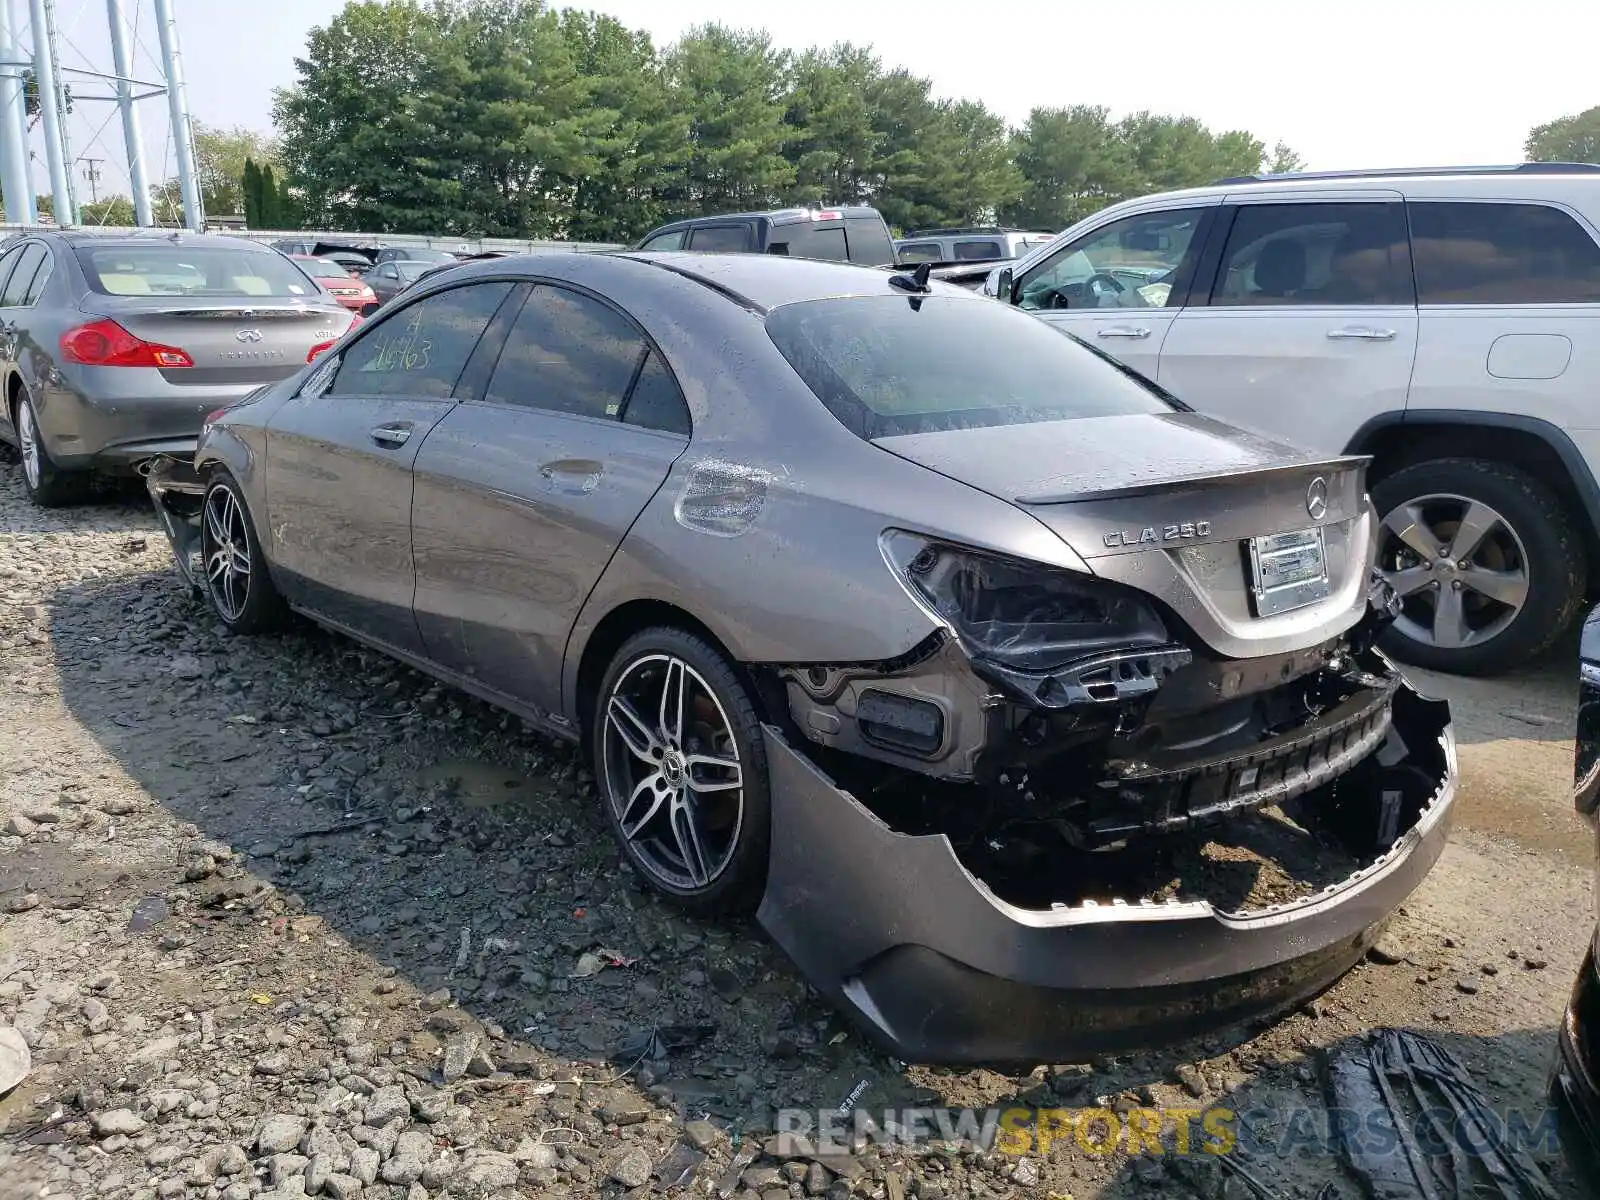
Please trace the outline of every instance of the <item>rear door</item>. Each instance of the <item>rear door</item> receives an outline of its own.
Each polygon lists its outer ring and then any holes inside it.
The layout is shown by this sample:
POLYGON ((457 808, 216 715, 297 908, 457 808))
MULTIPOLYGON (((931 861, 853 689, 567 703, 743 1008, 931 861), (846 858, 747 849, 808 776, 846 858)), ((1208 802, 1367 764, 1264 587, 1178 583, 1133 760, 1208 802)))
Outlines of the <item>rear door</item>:
POLYGON ((423 441, 455 403, 456 386, 475 348, 514 286, 510 281, 483 281, 429 294, 370 324, 340 355, 312 374, 305 387, 274 414, 267 427, 267 486, 272 560, 288 597, 319 616, 406 652, 421 653, 422 644, 411 609, 415 582, 411 538, 412 467, 423 441))
POLYGON ((1217 204, 1194 203, 1123 216, 1090 230, 1021 273, 1014 282, 1017 305, 1048 323, 1088 341, 1149 378, 1155 379, 1163 339, 1188 295, 1207 230, 1217 204))
POLYGON ((1341 452, 1368 417, 1404 410, 1416 350, 1418 325, 1404 207, 1396 193, 1364 193, 1303 199, 1244 194, 1228 197, 1225 229, 1212 240, 1221 253, 1209 255, 1202 290, 1175 320, 1161 349, 1157 380, 1195 409, 1324 452, 1341 452))
POLYGON ((689 419, 684 399, 665 361, 632 319, 597 296, 540 282, 523 305, 480 394, 462 400, 428 437, 417 460, 413 531, 417 568, 416 611, 429 657, 508 697, 546 712, 560 713, 560 684, 567 637, 579 611, 627 531, 688 443, 689 419))
POLYGON ((21 341, 29 336, 27 309, 39 292, 32 286, 41 271, 47 276, 51 253, 42 242, 29 241, 9 252, 0 262, 0 313, 0 354, 8 365, 16 365, 21 341))

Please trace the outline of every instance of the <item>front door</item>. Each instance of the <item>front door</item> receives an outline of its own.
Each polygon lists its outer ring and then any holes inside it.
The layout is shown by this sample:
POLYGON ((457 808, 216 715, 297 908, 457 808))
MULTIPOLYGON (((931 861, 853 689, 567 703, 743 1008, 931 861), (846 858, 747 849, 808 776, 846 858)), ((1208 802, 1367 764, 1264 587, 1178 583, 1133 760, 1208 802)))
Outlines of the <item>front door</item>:
POLYGON ((1108 352, 1123 363, 1154 380, 1163 339, 1186 297, 1213 207, 1192 205, 1125 216, 1087 232, 1015 279, 1016 305, 1108 352))
POLYGON ((416 613, 429 657, 509 697, 549 713, 558 713, 565 644, 578 613, 621 541, 687 444, 690 418, 671 371, 630 318, 596 298, 542 282, 529 292, 480 396, 462 399, 429 437, 416 463, 413 532, 417 568, 416 613))
POLYGON ((314 614, 404 651, 418 654, 423 648, 411 607, 415 580, 411 540, 412 466, 427 435, 455 404, 454 391, 469 357, 513 285, 485 281, 431 294, 374 322, 333 362, 311 374, 302 390, 273 416, 267 426, 267 479, 271 556, 289 598, 314 614))
POLYGON ((1404 209, 1397 195, 1290 202, 1278 197, 1227 208, 1217 237, 1223 244, 1212 279, 1204 280, 1165 338, 1156 378, 1161 385, 1197 410, 1322 452, 1342 452, 1368 417, 1405 410, 1417 342, 1418 322, 1404 209))

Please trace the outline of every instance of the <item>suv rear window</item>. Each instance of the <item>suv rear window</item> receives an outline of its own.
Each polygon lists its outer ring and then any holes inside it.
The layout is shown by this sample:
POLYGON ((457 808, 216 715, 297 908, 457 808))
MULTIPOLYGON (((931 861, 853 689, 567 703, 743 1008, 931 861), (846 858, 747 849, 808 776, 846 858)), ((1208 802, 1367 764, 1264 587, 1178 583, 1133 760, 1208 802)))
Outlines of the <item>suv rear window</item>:
POLYGON ((1408 203, 1419 304, 1494 304, 1583 303, 1600 301, 1600 246, 1569 214, 1548 206, 1516 203, 1414 202, 1408 203))
POLYGON ((1134 413, 1166 412, 1173 409, 1154 389, 1054 327, 1014 309, 982 300, 942 296, 908 298, 885 296, 806 301, 778 307, 766 318, 767 333, 783 356, 837 419, 862 438, 1134 413))
POLYGON ((99 293, 118 296, 155 295, 250 297, 304 297, 318 294, 318 290, 295 265, 276 252, 217 247, 153 246, 99 246, 90 244, 74 247, 90 287, 99 293))

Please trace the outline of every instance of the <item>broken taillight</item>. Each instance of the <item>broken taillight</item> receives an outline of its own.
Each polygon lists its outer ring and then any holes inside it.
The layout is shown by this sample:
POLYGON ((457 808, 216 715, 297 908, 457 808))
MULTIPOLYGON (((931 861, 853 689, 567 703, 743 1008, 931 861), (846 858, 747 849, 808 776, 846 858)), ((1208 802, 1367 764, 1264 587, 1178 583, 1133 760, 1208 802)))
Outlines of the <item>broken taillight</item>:
POLYGON ((180 348, 144 341, 113 320, 101 319, 69 330, 61 335, 59 342, 63 358, 67 361, 84 365, 172 368, 186 368, 194 366, 191 356, 180 348))

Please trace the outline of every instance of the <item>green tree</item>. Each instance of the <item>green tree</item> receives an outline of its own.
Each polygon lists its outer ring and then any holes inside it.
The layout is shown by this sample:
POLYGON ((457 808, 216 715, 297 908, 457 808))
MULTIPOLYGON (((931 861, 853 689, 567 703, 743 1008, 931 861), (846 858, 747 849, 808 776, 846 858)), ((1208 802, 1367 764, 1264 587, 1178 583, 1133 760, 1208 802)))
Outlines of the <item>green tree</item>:
POLYGON ((1306 169, 1306 163, 1302 156, 1285 142, 1280 140, 1273 147, 1271 152, 1264 160, 1263 169, 1269 174, 1286 174, 1302 172, 1306 169))
POLYGON ((262 173, 254 159, 247 157, 244 163, 241 180, 242 200, 242 207, 249 229, 261 229, 270 228, 266 221, 263 210, 262 173))
POLYGON ((1081 105, 1067 108, 1035 108, 1013 139, 1013 159, 1025 183, 1019 196, 1002 214, 1006 223, 1026 228, 1056 232, 1128 195, 1135 187, 1135 172, 1124 141, 1118 137, 1106 107, 1081 105))
POLYGON ((128 196, 116 195, 80 204, 78 211, 79 224, 85 226, 134 226, 135 214, 132 201, 128 196))
POLYGON ((197 179, 204 211, 208 216, 247 215, 244 179, 246 163, 252 160, 260 166, 277 160, 277 143, 271 136, 239 126, 228 129, 193 122, 192 129, 197 179))
POLYGON ((794 66, 784 119, 789 131, 783 151, 796 176, 786 196, 793 203, 859 203, 872 199, 878 155, 885 136, 875 127, 871 92, 882 74, 881 62, 870 51, 843 42, 826 50, 812 49, 800 56, 794 66))
POLYGON ((565 233, 574 240, 631 241, 670 216, 670 196, 681 192, 688 158, 689 117, 647 33, 630 30, 609 16, 566 9, 560 14, 561 28, 576 66, 593 87, 592 153, 598 168, 566 181, 573 199, 565 233))
POLYGON ((766 33, 708 24, 690 31, 672 49, 668 57, 668 76, 680 94, 689 118, 688 138, 689 156, 676 206, 687 212, 712 213, 765 207, 776 202, 794 182, 795 170, 782 154, 786 138, 782 102, 787 90, 789 55, 773 47, 766 33))
POLYGON ((455 232, 462 223, 463 170, 453 132, 441 123, 452 97, 463 81, 458 64, 442 62, 447 21, 441 10, 409 0, 354 0, 326 26, 310 31, 305 57, 295 60, 297 81, 274 94, 274 117, 281 134, 280 157, 302 194, 307 220, 317 226, 372 231, 455 232))
POLYGON ((1530 161, 1600 163, 1600 105, 1577 114, 1560 118, 1531 130, 1525 142, 1525 156, 1530 161))

